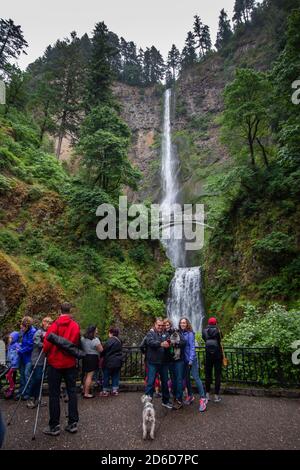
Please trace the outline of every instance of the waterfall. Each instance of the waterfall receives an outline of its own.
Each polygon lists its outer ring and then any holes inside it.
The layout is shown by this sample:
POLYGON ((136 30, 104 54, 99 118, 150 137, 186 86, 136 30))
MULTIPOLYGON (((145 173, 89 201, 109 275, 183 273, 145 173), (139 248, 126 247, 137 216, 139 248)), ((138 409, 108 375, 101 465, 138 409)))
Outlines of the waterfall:
MULTIPOLYGON (((201 267, 186 267, 186 257, 183 239, 178 239, 177 235, 183 227, 175 226, 170 229, 170 239, 161 240, 165 247, 167 255, 176 270, 170 285, 167 303, 167 314, 177 328, 180 317, 185 316, 191 321, 194 331, 200 331, 204 314, 202 295, 201 267)), ((162 151, 162 169, 161 174, 163 194, 161 205, 162 218, 165 220, 171 217, 173 204, 180 203, 179 162, 174 148, 173 148, 171 136, 171 89, 166 89, 164 97, 164 115, 163 128, 162 151)))
POLYGON ((201 330, 202 319, 204 315, 201 287, 201 272, 200 267, 193 267, 189 268, 177 268, 174 276, 171 282, 169 290, 169 296, 167 302, 167 315, 172 320, 173 324, 177 327, 180 317, 185 316, 191 321, 194 331, 198 331, 201 330))

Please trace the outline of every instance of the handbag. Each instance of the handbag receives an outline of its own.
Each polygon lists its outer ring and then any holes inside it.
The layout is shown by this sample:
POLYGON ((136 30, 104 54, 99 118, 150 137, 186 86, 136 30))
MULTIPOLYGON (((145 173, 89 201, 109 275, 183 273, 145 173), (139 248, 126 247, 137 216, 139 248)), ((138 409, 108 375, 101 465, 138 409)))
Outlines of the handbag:
POLYGON ((228 367, 229 363, 229 361, 227 357, 225 355, 223 345, 221 342, 222 358, 222 363, 223 367, 228 367))

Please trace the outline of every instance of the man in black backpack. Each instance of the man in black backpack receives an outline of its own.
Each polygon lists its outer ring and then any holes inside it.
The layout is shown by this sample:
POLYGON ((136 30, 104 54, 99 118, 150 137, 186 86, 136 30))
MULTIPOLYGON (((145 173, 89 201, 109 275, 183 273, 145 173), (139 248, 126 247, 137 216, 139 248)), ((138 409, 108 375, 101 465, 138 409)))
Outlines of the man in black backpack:
POLYGON ((222 400, 219 396, 221 382, 222 362, 223 358, 221 342, 221 337, 220 332, 217 326, 217 321, 215 317, 211 317, 208 321, 208 326, 203 330, 202 337, 205 341, 206 353, 205 369, 206 383, 206 397, 208 401, 210 399, 209 395, 211 386, 212 378, 212 371, 214 367, 215 379, 215 397, 214 401, 218 402, 222 400))

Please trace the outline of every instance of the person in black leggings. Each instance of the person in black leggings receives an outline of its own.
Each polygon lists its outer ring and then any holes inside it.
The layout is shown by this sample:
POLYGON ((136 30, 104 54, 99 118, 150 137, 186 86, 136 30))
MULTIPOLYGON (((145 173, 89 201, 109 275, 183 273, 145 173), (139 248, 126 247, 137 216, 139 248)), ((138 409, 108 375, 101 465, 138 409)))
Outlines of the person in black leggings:
POLYGON ((221 343, 221 337, 220 332, 217 326, 217 321, 215 317, 209 318, 207 327, 203 329, 202 336, 205 342, 206 356, 205 366, 206 386, 206 397, 208 401, 210 399, 209 395, 212 381, 212 372, 214 368, 215 382, 215 397, 214 401, 217 402, 222 401, 219 395, 220 391, 221 382, 222 364, 223 357, 221 343))

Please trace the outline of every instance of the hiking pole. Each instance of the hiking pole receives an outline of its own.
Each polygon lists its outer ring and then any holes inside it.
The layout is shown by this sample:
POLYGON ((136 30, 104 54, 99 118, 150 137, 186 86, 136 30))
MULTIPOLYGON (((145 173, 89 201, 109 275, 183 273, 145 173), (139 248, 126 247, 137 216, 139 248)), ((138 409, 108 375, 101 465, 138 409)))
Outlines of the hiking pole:
POLYGON ((10 418, 7 422, 7 426, 9 426, 11 424, 12 420, 14 417, 20 404, 22 397, 23 397, 28 386, 35 370, 37 366, 39 360, 43 352, 43 349, 42 349, 35 363, 33 368, 25 385, 18 399, 18 402, 13 413, 12 414, 10 418))
POLYGON ((43 385, 45 372, 47 360, 47 359, 45 356, 43 366, 41 382, 39 394, 38 403, 35 421, 33 433, 32 440, 35 440, 36 431, 37 427, 38 420, 40 407, 41 406, 42 394, 43 385))

